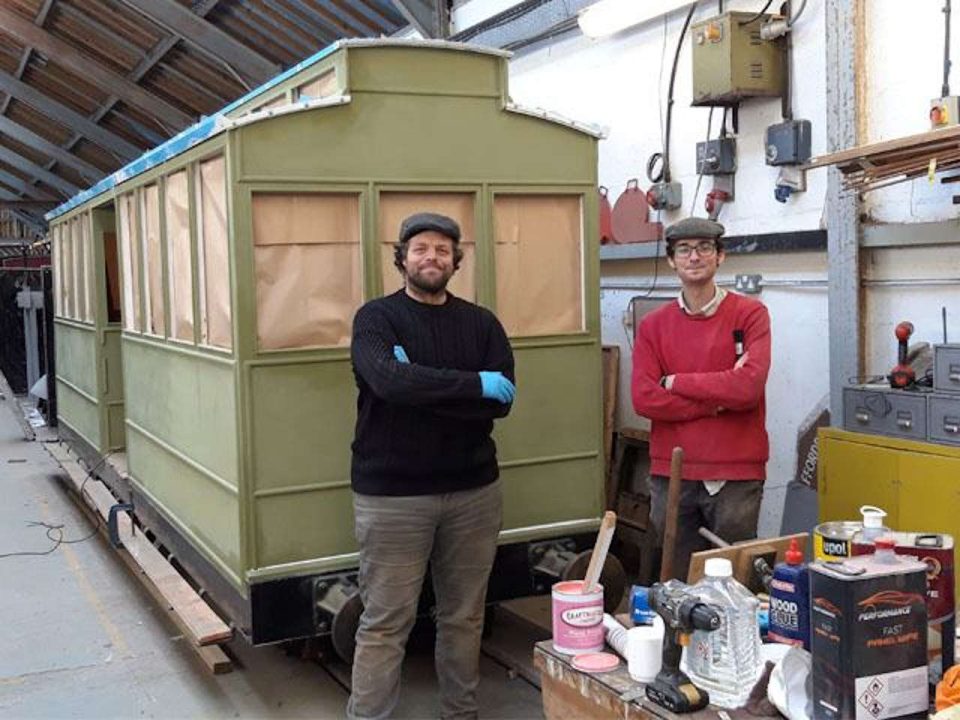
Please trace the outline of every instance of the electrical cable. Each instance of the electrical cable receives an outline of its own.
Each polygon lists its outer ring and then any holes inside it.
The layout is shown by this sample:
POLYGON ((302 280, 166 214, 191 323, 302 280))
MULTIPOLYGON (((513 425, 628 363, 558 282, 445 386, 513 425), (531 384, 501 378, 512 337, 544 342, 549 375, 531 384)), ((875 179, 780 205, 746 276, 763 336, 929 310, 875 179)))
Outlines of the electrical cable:
MULTIPOLYGON (((795 15, 790 16, 790 18, 787 23, 788 28, 792 27, 794 24, 800 17, 803 13, 807 5, 807 0, 801 0, 801 4, 795 15)), ((949 3, 949 0, 946 1, 949 3)))
MULTIPOLYGON (((792 32, 787 32, 785 37, 786 49, 786 55, 784 65, 784 89, 781 98, 781 111, 782 119, 786 121, 793 121, 792 94, 793 76, 792 65, 793 51, 792 32)), ((787 18, 791 17, 792 12, 792 0, 786 0, 785 4, 787 18)))
POLYGON ((672 111, 675 82, 680 53, 687 30, 698 5, 696 0, 690 7, 685 19, 678 39, 671 71, 667 100, 666 123, 663 148, 663 181, 669 183, 671 179, 670 165, 669 161, 670 153, 670 140, 672 121, 672 111))
POLYGON ((769 8, 773 1, 774 0, 767 0, 766 4, 763 7, 758 13, 746 20, 738 22, 738 25, 742 27, 743 26, 748 25, 754 22, 765 14, 769 8))
MULTIPOLYGON (((94 512, 95 524, 93 531, 89 534, 80 538, 69 540, 64 538, 63 534, 64 524, 52 524, 41 521, 26 521, 27 527, 41 527, 46 528, 45 536, 54 544, 45 551, 19 551, 0 554, 0 559, 12 557, 35 556, 45 556, 53 553, 62 545, 78 544, 89 540, 99 532, 102 522, 99 513, 94 512), (56 537, 51 536, 53 532, 57 533, 56 537)), ((86 475, 78 490, 78 494, 82 500, 86 498, 92 500, 84 494, 84 488, 96 470, 100 468, 113 453, 111 450, 87 471, 86 475)))
MULTIPOLYGON (((694 193, 689 214, 693 216, 703 176, 703 164, 701 164, 700 172, 698 174, 697 182, 694 193)), ((706 138, 707 143, 711 137, 713 112, 716 106, 711 106, 708 116, 708 124, 706 138)))
MULTIPOLYGON (((661 144, 662 145, 665 130, 664 123, 663 94, 663 73, 665 64, 668 32, 668 13, 663 14, 663 28, 661 54, 658 75, 657 93, 658 107, 658 115, 661 144)), ((662 179, 662 162, 663 156, 662 152, 655 152, 648 158, 646 171, 648 179, 653 183, 659 183, 662 179), (658 173, 654 174, 652 169, 660 161, 660 169, 658 173)))
POLYGON ((946 0, 942 11, 945 16, 944 58, 943 65, 943 82, 941 92, 943 97, 947 97, 950 95, 949 78, 951 68, 950 53, 950 33, 951 11, 951 0, 946 0))

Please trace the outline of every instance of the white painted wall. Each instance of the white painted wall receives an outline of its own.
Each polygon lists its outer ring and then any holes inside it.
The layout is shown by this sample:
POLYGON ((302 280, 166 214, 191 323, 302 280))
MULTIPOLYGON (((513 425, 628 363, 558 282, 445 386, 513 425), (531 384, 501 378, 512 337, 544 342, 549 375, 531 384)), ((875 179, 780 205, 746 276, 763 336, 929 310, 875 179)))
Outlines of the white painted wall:
MULTIPOLYGON (((608 128, 609 136, 600 143, 599 176, 615 201, 630 177, 647 187, 644 169, 648 156, 661 148, 661 123, 673 54, 686 9, 598 41, 573 33, 517 54, 511 62, 510 89, 515 102, 541 107, 608 128)), ((767 398, 771 456, 760 530, 764 536, 778 533, 786 483, 794 476, 797 425, 828 391, 826 253, 798 253, 779 256, 727 257, 721 280, 739 273, 760 273, 768 281, 814 280, 825 283, 813 288, 767 287, 760 296, 771 311, 774 348, 767 398)), ((865 103, 867 140, 887 139, 926 130, 928 101, 939 94, 943 37, 942 2, 911 3, 908 10, 900 0, 870 0, 865 25, 867 77, 865 103)), ((826 170, 810 172, 807 191, 780 205, 772 196, 777 171, 764 164, 762 143, 765 126, 780 121, 780 100, 750 100, 741 104, 736 201, 725 208, 720 218, 731 235, 823 228, 826 170)), ((866 372, 886 373, 896 360, 892 329, 899 320, 911 319, 917 328, 916 340, 940 341, 940 306, 948 304, 951 339, 960 340, 960 284, 956 287, 868 287, 864 316, 866 372)), ((825 0, 810 0, 793 32, 793 116, 813 122, 813 155, 825 153, 825 0)), ((689 107, 692 91, 689 36, 677 70, 672 148, 672 175, 684 185, 684 209, 661 218, 668 223, 690 213, 695 185, 695 143, 705 138, 709 109, 689 107)), ((919 181, 868 195, 865 208, 872 220, 886 222, 930 221, 960 216, 948 190, 919 181)), ((960 277, 960 249, 864 250, 865 279, 960 277)), ((603 342, 619 345, 625 361, 630 352, 621 319, 634 289, 604 289, 601 297, 603 342)), ((603 286, 648 286, 654 275, 654 261, 603 262, 603 286)), ((461 29, 517 3, 506 0, 470 0, 455 7, 454 22, 461 29)), ((629 360, 622 367, 619 421, 627 425, 641 425, 629 406, 629 360)), ((756 12, 763 2, 726 1, 726 8, 756 12)), ((718 3, 703 0, 693 22, 715 14, 718 3)), ((711 183, 705 177, 693 214, 704 215, 702 200, 711 183)), ((674 278, 663 260, 659 263, 660 283, 674 278)), ((960 43, 960 10, 954 16, 953 37, 960 43)), ((714 136, 718 131, 721 111, 714 111, 714 136)), ((957 73, 954 92, 960 91, 960 77, 957 73)))

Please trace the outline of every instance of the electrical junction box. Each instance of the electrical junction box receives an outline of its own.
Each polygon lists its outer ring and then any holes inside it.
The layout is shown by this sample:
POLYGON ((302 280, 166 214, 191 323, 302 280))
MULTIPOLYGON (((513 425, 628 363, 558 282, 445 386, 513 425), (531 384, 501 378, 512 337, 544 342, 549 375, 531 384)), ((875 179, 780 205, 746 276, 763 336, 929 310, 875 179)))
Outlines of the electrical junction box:
POLYGON ((766 163, 771 166, 794 165, 805 164, 811 157, 811 123, 807 120, 792 120, 767 127, 765 135, 765 149, 766 163))
POLYGON ((732 174, 736 172, 736 140, 732 138, 718 138, 702 142, 698 142, 696 148, 696 168, 698 174, 707 175, 732 174))
POLYGON ((960 122, 960 104, 958 96, 948 96, 931 100, 929 115, 932 129, 956 125, 960 122))
POLYGON ((761 26, 768 20, 778 16, 732 11, 692 25, 693 106, 735 106, 743 99, 755 97, 779 97, 783 94, 785 83, 786 51, 783 39, 765 40, 761 37, 761 26))
POLYGON ((647 192, 647 199, 649 206, 655 210, 670 210, 679 209, 682 204, 682 184, 677 182, 662 182, 651 185, 647 192))

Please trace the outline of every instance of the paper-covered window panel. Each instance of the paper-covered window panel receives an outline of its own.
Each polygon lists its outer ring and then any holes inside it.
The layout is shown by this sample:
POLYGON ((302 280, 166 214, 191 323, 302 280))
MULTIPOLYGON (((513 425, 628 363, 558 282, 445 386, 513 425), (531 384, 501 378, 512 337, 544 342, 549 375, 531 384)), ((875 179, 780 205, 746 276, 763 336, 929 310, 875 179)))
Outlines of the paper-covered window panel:
POLYGON ((541 336, 579 332, 584 330, 583 286, 583 225, 581 197, 576 195, 511 195, 497 194, 494 201, 494 223, 497 314, 510 336, 541 336))
POLYGON ((63 225, 63 236, 62 240, 63 252, 63 317, 70 319, 74 318, 74 294, 75 280, 74 267, 75 263, 71 221, 66 221, 63 225))
POLYGON ((277 350, 326 347, 342 347, 349 344, 352 319, 363 300, 363 274, 361 250, 361 216, 359 195, 350 193, 255 193, 252 202, 255 270, 256 276, 258 347, 262 350, 277 350))
POLYGON ((154 184, 144 187, 140 193, 141 205, 142 238, 143 242, 145 289, 145 332, 162 338, 165 334, 165 317, 164 313, 162 256, 160 232, 160 198, 158 185, 154 184))
POLYGON ((128 193, 118 198, 123 297, 123 326, 125 330, 139 332, 141 328, 140 281, 141 272, 139 233, 137 227, 137 217, 134 193, 128 193))
POLYGON ((196 194, 200 287, 200 327, 202 344, 225 349, 232 349, 232 315, 230 291, 229 244, 226 205, 227 204, 225 162, 222 156, 200 163, 197 169, 196 194))
POLYGON ((324 98, 337 94, 339 91, 335 70, 329 70, 306 83, 295 88, 294 93, 294 99, 310 100, 324 98))
POLYGON ((85 320, 86 312, 86 279, 84 272, 86 266, 85 247, 83 242, 82 221, 82 215, 73 218, 70 222, 74 260, 73 265, 73 309, 72 318, 81 322, 85 320))
POLYGON ((93 291, 95 286, 94 259, 92 240, 91 219, 89 213, 83 213, 80 217, 80 234, 83 251, 83 263, 81 272, 83 276, 82 301, 83 312, 82 319, 89 323, 93 323, 95 315, 95 295, 93 291))
POLYGON ((62 269, 63 250, 62 239, 62 224, 54 227, 52 231, 52 240, 51 244, 52 258, 51 264, 52 268, 52 276, 54 307, 54 315, 57 317, 63 317, 63 287, 62 278, 63 274, 62 269))
POLYGON ((403 287, 403 277, 394 264, 394 246, 398 240, 400 225, 406 217, 419 212, 432 212, 442 214, 452 218, 459 224, 461 231, 460 245, 464 255, 459 268, 450 281, 447 288, 453 295, 471 301, 476 299, 475 260, 475 193, 435 193, 386 191, 379 194, 379 240, 381 251, 381 263, 383 294, 388 295, 403 287))
POLYGON ((194 318, 190 227, 189 222, 189 203, 188 180, 186 171, 180 171, 167 177, 165 182, 164 206, 167 270, 171 323, 170 334, 174 339, 190 342, 194 340, 194 318))

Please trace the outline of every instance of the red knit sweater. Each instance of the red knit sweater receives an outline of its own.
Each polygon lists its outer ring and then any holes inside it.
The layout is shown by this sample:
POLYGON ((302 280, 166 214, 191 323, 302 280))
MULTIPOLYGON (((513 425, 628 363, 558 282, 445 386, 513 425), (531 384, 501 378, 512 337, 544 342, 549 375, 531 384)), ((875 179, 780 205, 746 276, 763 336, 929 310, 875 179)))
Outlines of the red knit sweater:
POLYGON ((639 325, 633 353, 632 395, 635 412, 652 420, 650 447, 651 473, 668 476, 672 449, 677 446, 684 449, 683 478, 691 480, 765 480, 765 466, 769 452, 765 421, 764 390, 770 363, 770 324, 767 309, 759 301, 729 292, 713 316, 688 315, 673 301, 646 316, 639 325), (743 330, 747 362, 741 369, 734 369, 736 359, 733 330, 743 330), (670 391, 660 386, 661 377, 676 375, 670 391))

